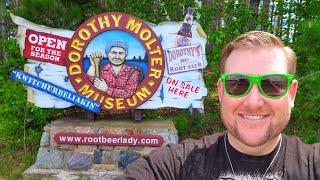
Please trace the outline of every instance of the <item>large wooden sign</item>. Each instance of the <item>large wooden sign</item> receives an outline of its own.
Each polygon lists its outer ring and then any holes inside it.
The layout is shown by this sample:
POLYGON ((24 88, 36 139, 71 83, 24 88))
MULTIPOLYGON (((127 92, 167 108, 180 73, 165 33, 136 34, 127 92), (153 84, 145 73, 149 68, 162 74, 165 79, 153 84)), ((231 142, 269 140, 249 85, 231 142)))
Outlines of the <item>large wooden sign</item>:
MULTIPOLYGON (((206 36, 198 22, 192 19, 192 13, 188 12, 183 22, 164 22, 158 25, 153 25, 131 15, 118 12, 110 12, 98 15, 87 20, 75 31, 40 26, 20 17, 11 15, 13 22, 18 25, 17 41, 20 47, 22 55, 28 59, 28 63, 24 66, 25 76, 31 77, 39 82, 45 82, 52 83, 57 90, 53 95, 42 89, 37 84, 28 86, 28 101, 33 102, 37 106, 43 108, 65 108, 74 105, 81 106, 73 101, 79 99, 82 107, 94 112, 98 110, 119 111, 130 109, 155 109, 163 107, 188 108, 203 109, 203 96, 207 96, 207 89, 203 80, 203 70, 207 65, 205 54, 206 36), (75 94, 74 99, 67 97, 71 92, 75 94), (80 101, 80 98, 86 98, 91 101, 80 101), (88 104, 95 102, 94 109, 88 104), (62 88, 65 95, 61 94, 62 88), (86 102, 89 106, 83 106, 86 102)), ((12 79, 19 79, 23 73, 16 69, 11 75, 12 79)))

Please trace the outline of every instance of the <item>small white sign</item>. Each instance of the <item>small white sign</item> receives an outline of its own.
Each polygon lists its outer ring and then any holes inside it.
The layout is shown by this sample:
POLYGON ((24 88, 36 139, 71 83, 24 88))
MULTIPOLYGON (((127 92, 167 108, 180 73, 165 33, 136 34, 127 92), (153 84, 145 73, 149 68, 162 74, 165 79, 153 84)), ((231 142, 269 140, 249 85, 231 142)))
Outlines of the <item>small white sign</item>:
POLYGON ((196 45, 185 46, 173 48, 166 49, 165 51, 166 59, 168 67, 168 73, 171 74, 189 71, 199 69, 203 69, 204 67, 203 61, 202 48, 201 44, 194 44, 196 45))

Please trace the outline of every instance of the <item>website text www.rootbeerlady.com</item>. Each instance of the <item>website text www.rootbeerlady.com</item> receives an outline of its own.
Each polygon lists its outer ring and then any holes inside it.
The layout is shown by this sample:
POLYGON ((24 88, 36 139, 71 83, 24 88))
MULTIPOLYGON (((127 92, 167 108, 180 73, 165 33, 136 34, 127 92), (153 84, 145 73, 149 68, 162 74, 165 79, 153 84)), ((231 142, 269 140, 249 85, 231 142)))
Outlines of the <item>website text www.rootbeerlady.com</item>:
POLYGON ((74 133, 57 133, 54 137, 55 142, 59 144, 77 144, 98 145, 108 145, 129 146, 159 146, 163 143, 163 139, 161 136, 157 135, 137 135, 115 134, 94 134, 74 133))

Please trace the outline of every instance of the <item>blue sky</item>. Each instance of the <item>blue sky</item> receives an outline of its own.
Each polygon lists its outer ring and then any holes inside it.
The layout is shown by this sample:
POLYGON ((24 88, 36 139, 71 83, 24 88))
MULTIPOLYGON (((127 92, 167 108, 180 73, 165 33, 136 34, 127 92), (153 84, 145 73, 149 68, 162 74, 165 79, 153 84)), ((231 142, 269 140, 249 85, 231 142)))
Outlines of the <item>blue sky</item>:
POLYGON ((84 56, 84 58, 87 54, 89 56, 92 52, 99 51, 106 57, 105 49, 107 44, 112 40, 121 40, 125 42, 127 44, 128 48, 128 54, 127 59, 132 59, 134 55, 137 59, 140 55, 143 58, 145 55, 146 51, 144 47, 140 41, 135 37, 129 33, 124 31, 118 30, 111 30, 102 33, 93 38, 91 42, 88 45, 85 51, 84 56))

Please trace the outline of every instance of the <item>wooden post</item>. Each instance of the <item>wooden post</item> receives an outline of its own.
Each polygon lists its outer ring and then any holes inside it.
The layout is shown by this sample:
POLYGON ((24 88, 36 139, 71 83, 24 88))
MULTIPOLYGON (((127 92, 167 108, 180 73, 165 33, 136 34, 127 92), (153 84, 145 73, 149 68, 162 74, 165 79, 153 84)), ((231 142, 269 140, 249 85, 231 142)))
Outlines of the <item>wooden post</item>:
POLYGON ((142 118, 142 110, 140 109, 135 109, 134 114, 134 123, 140 123, 142 118))

